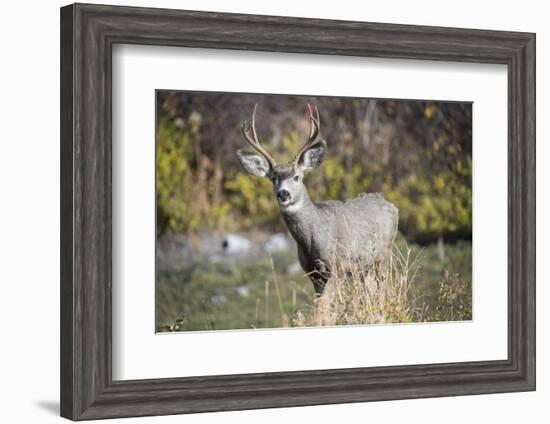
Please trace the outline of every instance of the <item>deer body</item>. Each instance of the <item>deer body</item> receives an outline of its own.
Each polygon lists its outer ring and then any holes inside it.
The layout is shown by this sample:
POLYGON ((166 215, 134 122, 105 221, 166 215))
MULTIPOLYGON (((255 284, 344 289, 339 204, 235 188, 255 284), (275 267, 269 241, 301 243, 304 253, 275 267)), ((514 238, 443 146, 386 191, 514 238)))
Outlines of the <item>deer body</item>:
POLYGON ((309 275, 313 282, 316 293, 321 294, 329 276, 325 265, 330 264, 334 254, 341 258, 358 261, 368 267, 378 260, 388 257, 396 234, 398 217, 397 209, 379 194, 368 194, 362 193, 356 199, 344 201, 325 201, 316 203, 312 202, 295 211, 282 211, 283 218, 291 234, 297 243, 299 260, 303 270, 309 275))
POLYGON ((319 115, 314 116, 310 107, 311 126, 309 139, 291 164, 276 164, 269 154, 258 143, 255 128, 255 107, 252 120, 252 135, 247 121, 243 126, 243 132, 247 140, 262 156, 239 150, 238 155, 242 165, 252 175, 265 176, 271 179, 283 218, 290 232, 297 244, 299 262, 312 281, 317 294, 321 295, 330 275, 329 265, 334 254, 341 259, 360 262, 366 267, 372 266, 373 262, 388 259, 397 230, 398 218, 398 210, 379 193, 361 194, 352 200, 340 201, 333 200, 317 202, 311 200, 303 182, 303 174, 321 165, 326 151, 326 144, 325 140, 315 141, 319 130, 319 115))

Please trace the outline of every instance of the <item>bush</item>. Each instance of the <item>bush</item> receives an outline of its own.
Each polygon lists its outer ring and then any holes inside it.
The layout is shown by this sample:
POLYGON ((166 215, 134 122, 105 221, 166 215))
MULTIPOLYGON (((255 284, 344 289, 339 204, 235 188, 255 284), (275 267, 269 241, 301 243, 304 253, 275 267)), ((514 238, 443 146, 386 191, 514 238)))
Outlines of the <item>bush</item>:
POLYGON ((393 187, 389 184, 385 185, 383 191, 388 200, 394 203, 399 210, 400 218, 400 228, 407 234, 409 239, 421 239, 428 240, 437 238, 443 235, 470 236, 472 229, 472 190, 471 186, 472 170, 472 161, 469 159, 455 171, 445 170, 435 175, 412 174, 396 183, 393 187))
POLYGON ((459 321, 472 319, 472 287, 470 282, 462 279, 459 274, 450 274, 447 270, 440 284, 438 303, 435 314, 433 318, 434 321, 459 321))

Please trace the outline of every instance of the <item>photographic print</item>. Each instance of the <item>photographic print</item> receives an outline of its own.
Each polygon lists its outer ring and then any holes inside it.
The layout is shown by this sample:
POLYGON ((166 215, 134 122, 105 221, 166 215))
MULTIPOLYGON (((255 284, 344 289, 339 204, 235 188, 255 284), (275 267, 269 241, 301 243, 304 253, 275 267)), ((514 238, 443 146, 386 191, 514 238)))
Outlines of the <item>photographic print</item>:
POLYGON ((156 332, 231 330, 472 320, 472 103, 464 102, 156 90, 156 332))

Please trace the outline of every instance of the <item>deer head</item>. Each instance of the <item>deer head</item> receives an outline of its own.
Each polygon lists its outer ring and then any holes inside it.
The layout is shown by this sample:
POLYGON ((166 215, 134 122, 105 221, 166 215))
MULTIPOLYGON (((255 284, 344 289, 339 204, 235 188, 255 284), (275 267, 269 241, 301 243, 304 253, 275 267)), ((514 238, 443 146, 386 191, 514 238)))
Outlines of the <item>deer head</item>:
POLYGON ((263 147, 259 142, 255 126, 255 120, 257 105, 255 105, 252 115, 251 124, 248 120, 243 123, 242 129, 245 139, 256 153, 239 149, 237 153, 241 164, 246 171, 253 176, 266 177, 270 179, 281 210, 288 211, 300 208, 309 198, 302 179, 306 173, 318 167, 323 161, 326 151, 326 141, 318 139, 320 128, 320 119, 317 107, 312 108, 308 103, 310 123, 309 137, 292 161, 285 164, 277 164, 273 158, 263 147))

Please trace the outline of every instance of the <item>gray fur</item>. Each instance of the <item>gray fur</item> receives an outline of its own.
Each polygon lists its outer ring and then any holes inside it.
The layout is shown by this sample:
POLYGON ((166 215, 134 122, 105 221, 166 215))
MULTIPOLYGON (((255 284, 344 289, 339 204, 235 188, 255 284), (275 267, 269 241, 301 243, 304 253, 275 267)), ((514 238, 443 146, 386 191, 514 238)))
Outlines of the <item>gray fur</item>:
POLYGON ((326 201, 315 203, 310 200, 298 210, 289 212, 282 209, 283 218, 290 232, 297 243, 299 261, 304 271, 309 274, 317 293, 321 294, 329 276, 327 266, 330 262, 333 254, 353 260, 361 261, 366 267, 372 265, 375 261, 387 258, 391 252, 392 244, 397 232, 398 216, 398 210, 378 193, 361 194, 353 200, 341 201, 326 201))

